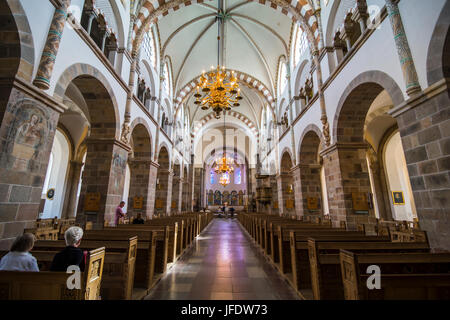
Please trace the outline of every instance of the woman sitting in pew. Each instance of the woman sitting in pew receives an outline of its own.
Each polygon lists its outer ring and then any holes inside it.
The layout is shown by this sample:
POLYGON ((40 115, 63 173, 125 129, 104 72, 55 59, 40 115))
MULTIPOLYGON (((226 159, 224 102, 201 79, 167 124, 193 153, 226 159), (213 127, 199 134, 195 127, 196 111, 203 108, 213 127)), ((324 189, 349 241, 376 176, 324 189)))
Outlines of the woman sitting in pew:
POLYGON ((18 236, 12 245, 10 252, 3 257, 0 261, 0 271, 24 271, 39 272, 39 267, 38 267, 36 258, 32 256, 29 252, 33 247, 35 239, 34 235, 29 233, 25 233, 24 235, 18 236))
POLYGON ((87 252, 85 250, 84 252, 79 248, 83 234, 83 231, 80 227, 74 226, 68 229, 65 233, 64 238, 65 236, 66 247, 60 252, 56 254, 51 264, 50 271, 57 271, 66 272, 69 266, 75 265, 80 267, 80 271, 84 271, 86 256, 87 252))

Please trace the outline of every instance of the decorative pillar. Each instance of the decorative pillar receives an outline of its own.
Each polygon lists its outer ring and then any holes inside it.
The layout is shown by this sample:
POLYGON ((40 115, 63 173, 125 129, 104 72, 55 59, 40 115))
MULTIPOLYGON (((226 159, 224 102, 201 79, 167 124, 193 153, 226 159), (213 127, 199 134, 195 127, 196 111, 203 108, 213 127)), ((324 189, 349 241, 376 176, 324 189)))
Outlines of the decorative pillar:
POLYGON ((367 28, 367 20, 369 17, 367 4, 366 0, 357 0, 356 3, 352 17, 353 20, 358 22, 360 26, 361 32, 361 34, 363 34, 367 28))
POLYGON ((36 76, 33 82, 35 86, 43 90, 48 90, 50 87, 50 81, 58 52, 67 17, 67 10, 72 0, 60 0, 61 6, 55 9, 55 11, 44 48, 36 76))
POLYGON ((170 216, 171 210, 172 190, 173 184, 173 179, 174 173, 170 170, 169 170, 167 178, 168 178, 167 185, 167 194, 166 207, 165 214, 166 216, 170 216))
POLYGON ((393 32, 397 50, 406 86, 406 91, 409 96, 411 96, 422 91, 418 78, 416 70, 403 24, 397 3, 397 0, 386 0, 386 5, 387 11, 391 24, 393 32))
POLYGON ((132 216, 136 216, 139 212, 144 217, 150 218, 153 214, 154 204, 154 190, 151 186, 156 181, 151 181, 152 177, 152 168, 154 165, 152 161, 148 159, 144 159, 134 158, 129 161, 130 171, 130 186, 128 200, 128 213, 132 216), (134 197, 138 198, 142 198, 142 208, 133 208, 134 197), (153 195, 153 201, 149 200, 153 195))
MULTIPOLYGON (((131 116, 131 106, 132 102, 135 83, 136 70, 138 59, 137 55, 133 53, 132 63, 130 67, 130 72, 128 90, 127 99, 125 107, 125 111, 124 122, 122 126, 121 139, 122 142, 128 145, 130 141, 131 130, 129 125, 131 116)), ((156 157, 156 153, 154 153, 156 157)))
POLYGON ((324 138, 325 144, 325 145, 329 147, 331 138, 330 139, 329 125, 326 112, 326 108, 325 99, 322 88, 323 86, 321 67, 318 57, 319 53, 319 51, 315 51, 314 53, 313 51, 313 56, 314 64, 316 68, 316 71, 318 87, 319 101, 320 102, 321 114, 322 130, 324 138))
POLYGON ((340 31, 337 31, 335 35, 333 43, 334 51, 335 55, 336 65, 339 65, 341 61, 342 61, 344 57, 344 53, 345 43, 341 40, 341 36, 340 31))
POLYGON ((92 27, 92 24, 95 17, 95 12, 92 10, 88 11, 87 12, 89 16, 88 24, 87 26, 87 30, 86 30, 89 35, 90 35, 92 27))

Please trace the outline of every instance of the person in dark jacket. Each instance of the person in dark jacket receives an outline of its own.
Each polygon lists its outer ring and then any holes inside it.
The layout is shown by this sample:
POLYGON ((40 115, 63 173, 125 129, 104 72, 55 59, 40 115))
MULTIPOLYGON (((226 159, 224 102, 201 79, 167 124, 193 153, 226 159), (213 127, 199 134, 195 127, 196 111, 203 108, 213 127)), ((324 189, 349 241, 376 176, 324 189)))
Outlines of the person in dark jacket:
POLYGON ((66 247, 60 252, 56 254, 51 264, 50 271, 57 271, 66 272, 69 266, 75 265, 80 267, 80 271, 84 271, 85 266, 86 254, 88 252, 83 252, 79 247, 81 243, 81 239, 83 235, 83 230, 79 227, 75 226, 68 229, 65 233, 64 238, 65 236, 66 247))
POLYGON ((134 220, 133 218, 132 224, 144 224, 144 219, 143 221, 141 213, 138 213, 136 218, 134 220))

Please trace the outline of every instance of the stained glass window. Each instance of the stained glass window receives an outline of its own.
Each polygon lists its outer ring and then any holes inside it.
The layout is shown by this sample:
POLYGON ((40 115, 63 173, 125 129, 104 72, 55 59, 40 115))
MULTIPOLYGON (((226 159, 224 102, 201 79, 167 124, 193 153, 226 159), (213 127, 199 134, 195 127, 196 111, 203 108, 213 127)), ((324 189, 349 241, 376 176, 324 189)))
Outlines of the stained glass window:
POLYGON ((164 81, 163 85, 165 92, 168 98, 169 96, 170 98, 170 76, 168 64, 167 62, 164 66, 164 71, 163 69, 164 77, 164 81))
POLYGON ((215 184, 215 174, 213 170, 211 170, 210 175, 210 184, 213 185, 215 184))
POLYGON ((234 183, 237 185, 241 184, 242 179, 241 174, 241 170, 240 168, 236 168, 234 174, 234 181, 235 179, 234 183))

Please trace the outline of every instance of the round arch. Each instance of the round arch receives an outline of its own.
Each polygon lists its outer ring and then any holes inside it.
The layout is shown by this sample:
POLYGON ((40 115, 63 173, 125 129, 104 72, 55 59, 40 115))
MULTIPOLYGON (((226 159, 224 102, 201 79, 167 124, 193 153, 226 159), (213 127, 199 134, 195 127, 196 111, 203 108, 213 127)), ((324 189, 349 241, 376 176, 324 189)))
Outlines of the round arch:
POLYGON ((120 135, 120 119, 121 119, 119 111, 118 104, 116 100, 114 92, 106 77, 97 69, 93 66, 81 63, 76 63, 71 66, 64 71, 60 76, 56 84, 53 96, 58 102, 63 102, 64 100, 65 93, 70 83, 76 79, 81 79, 89 76, 97 80, 99 84, 101 84, 108 94, 110 99, 112 103, 115 120, 115 137, 117 140, 120 135))

